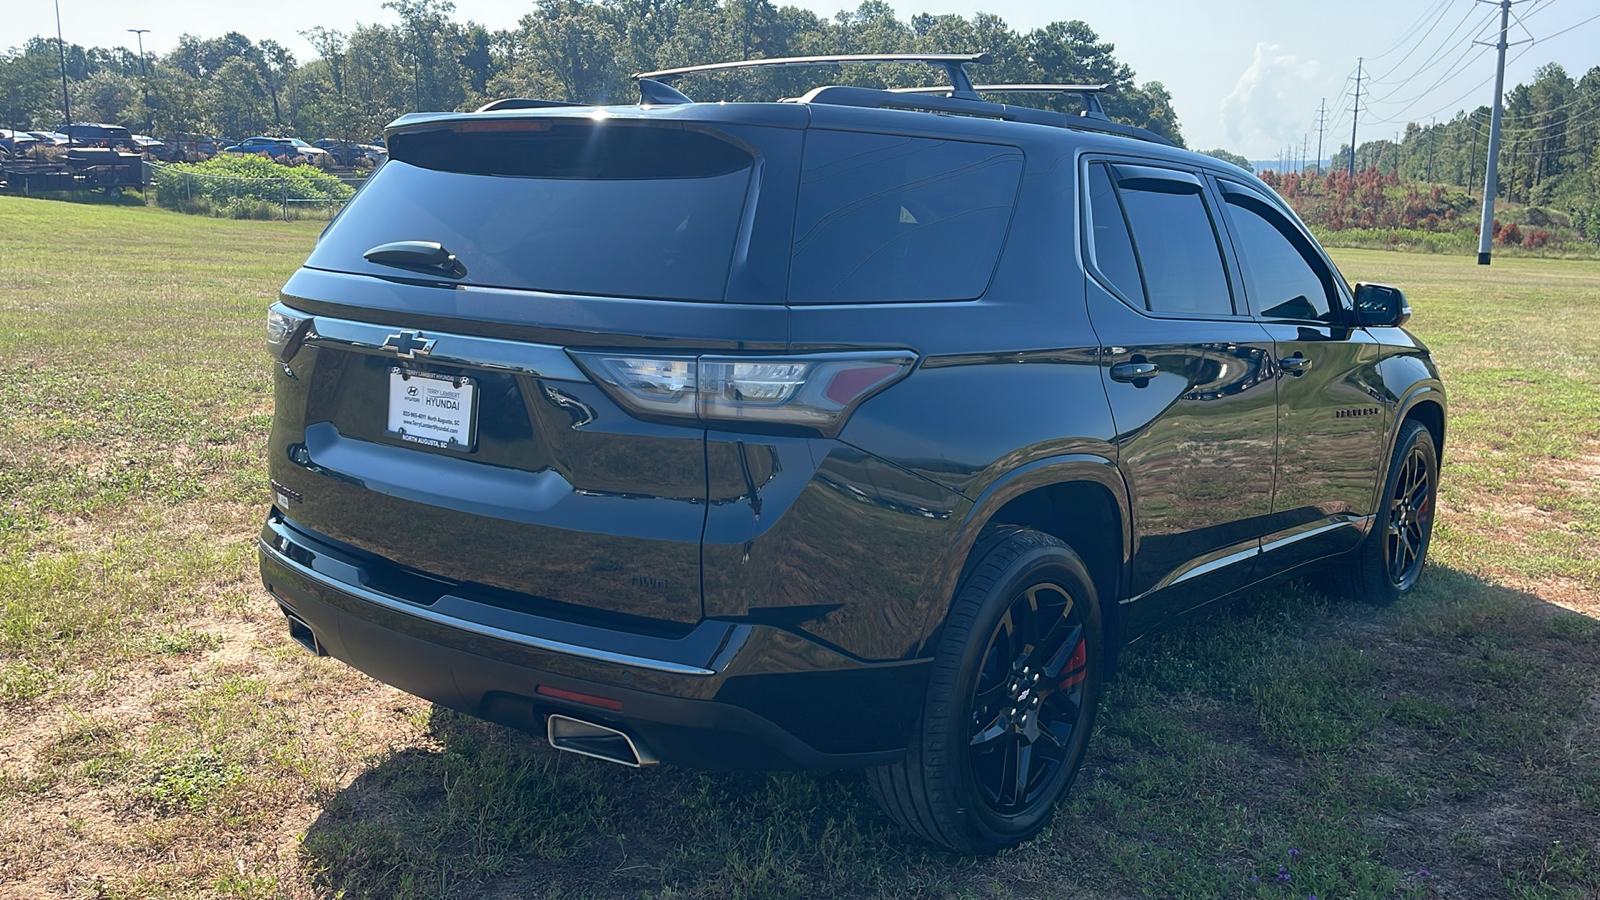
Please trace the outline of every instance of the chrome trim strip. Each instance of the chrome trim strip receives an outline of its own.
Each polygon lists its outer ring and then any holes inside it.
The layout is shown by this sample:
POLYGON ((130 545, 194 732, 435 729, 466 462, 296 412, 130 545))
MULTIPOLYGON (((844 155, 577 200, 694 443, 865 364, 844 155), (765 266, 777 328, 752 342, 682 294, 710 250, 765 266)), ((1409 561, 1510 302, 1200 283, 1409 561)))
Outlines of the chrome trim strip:
MULTIPOLYGON (((428 361, 524 374, 543 379, 582 382, 590 381, 561 348, 557 346, 430 331, 417 332, 424 339, 435 341, 428 356, 428 361)), ((388 358, 399 359, 392 345, 385 348, 385 343, 396 331, 397 327, 319 316, 315 316, 304 335, 303 344, 377 354, 388 358)), ((286 306, 284 311, 305 316, 286 306)))
POLYGON ((506 630, 437 613, 361 586, 337 581, 291 559, 262 539, 257 539, 260 549, 278 563, 297 575, 326 589, 351 595, 388 610, 435 624, 543 651, 565 654, 595 661, 679 675, 706 676, 718 674, 711 669, 667 661, 639 657, 570 644, 506 630))
POLYGON ((1134 597, 1123 600, 1124 604, 1138 601, 1152 594, 1188 580, 1215 572, 1227 567, 1253 558, 1262 552, 1258 545, 1221 556, 1195 565, 1179 574, 1168 576, 1146 591, 1134 597))
POLYGON ((1352 516, 1265 543, 1261 548, 1261 553, 1268 553, 1300 541, 1346 527, 1358 527, 1370 521, 1374 516, 1352 516))

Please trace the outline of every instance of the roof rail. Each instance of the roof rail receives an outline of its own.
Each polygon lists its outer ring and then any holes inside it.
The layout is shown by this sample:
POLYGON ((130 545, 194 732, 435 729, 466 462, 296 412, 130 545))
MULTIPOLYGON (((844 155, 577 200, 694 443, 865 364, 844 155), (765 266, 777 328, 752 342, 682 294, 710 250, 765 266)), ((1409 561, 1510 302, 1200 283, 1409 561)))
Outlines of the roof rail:
POLYGON ((558 107, 569 107, 583 105, 569 102, 526 98, 505 98, 487 103, 473 111, 480 113, 500 110, 545 108, 558 107))
POLYGON ((992 59, 988 53, 964 54, 910 54, 865 54, 803 57, 761 58, 685 67, 636 74, 632 77, 638 81, 650 80, 662 84, 669 84, 685 75, 753 68, 806 65, 841 65, 855 63, 925 63, 944 69, 953 87, 942 88, 958 97, 977 99, 964 66, 969 63, 988 64, 992 59))
MULTIPOLYGON (((995 93, 1074 93, 1081 95, 1085 108, 1084 115, 1098 119, 1107 119, 1097 95, 1106 91, 1111 85, 1103 84, 990 84, 974 85, 972 90, 978 94, 995 93)), ((897 93, 926 94, 954 94, 954 88, 949 86, 896 88, 890 90, 897 93)))
POLYGON ((909 92, 845 86, 818 87, 796 101, 802 103, 819 103, 870 108, 903 109, 1013 121, 1123 136, 1171 146, 1178 146, 1171 141, 1149 130, 1090 116, 1075 116, 1058 112, 951 96, 945 97, 909 92))

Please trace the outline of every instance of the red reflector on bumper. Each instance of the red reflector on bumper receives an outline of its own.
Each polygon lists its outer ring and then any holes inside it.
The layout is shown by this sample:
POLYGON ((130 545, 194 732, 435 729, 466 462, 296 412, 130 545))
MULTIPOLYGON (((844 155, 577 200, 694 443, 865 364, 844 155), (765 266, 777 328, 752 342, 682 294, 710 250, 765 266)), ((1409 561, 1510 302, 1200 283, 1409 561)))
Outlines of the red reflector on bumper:
POLYGON ((284 605, 292 609, 297 609, 297 605, 288 597, 280 593, 269 584, 266 588, 270 596, 274 598, 284 605))
POLYGON ((544 685, 538 685, 535 690, 538 694, 581 704, 593 706, 610 710, 622 710, 623 703, 619 700, 580 693, 544 685))

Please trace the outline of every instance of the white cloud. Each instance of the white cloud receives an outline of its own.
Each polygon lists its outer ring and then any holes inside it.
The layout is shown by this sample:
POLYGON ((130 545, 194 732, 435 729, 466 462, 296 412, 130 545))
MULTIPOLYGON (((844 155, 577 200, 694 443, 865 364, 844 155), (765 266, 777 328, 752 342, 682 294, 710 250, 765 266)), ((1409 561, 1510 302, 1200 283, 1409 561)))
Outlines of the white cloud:
POLYGON ((1287 145, 1299 146, 1308 129, 1314 134, 1318 90, 1323 84, 1324 67, 1318 62, 1282 53, 1278 44, 1258 43, 1250 66, 1240 75, 1232 91, 1220 104, 1220 117, 1224 133, 1232 146, 1228 148, 1254 158, 1262 158, 1287 145))

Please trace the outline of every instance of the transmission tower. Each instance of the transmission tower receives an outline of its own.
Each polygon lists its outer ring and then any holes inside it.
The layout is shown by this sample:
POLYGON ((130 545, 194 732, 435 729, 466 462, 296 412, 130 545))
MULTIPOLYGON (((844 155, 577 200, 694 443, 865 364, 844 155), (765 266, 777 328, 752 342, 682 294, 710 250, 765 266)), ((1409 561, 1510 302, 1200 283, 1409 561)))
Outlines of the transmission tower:
POLYGON ((1359 113, 1363 58, 1358 58, 1358 67, 1355 84, 1355 101, 1352 107, 1352 135, 1350 147, 1350 156, 1348 173, 1351 180, 1353 181, 1356 169, 1357 127, 1359 113))
MULTIPOLYGON (((1498 52, 1494 97, 1491 116, 1482 217, 1480 225, 1479 265, 1491 265, 1492 232, 1495 197, 1498 188, 1497 179, 1497 169, 1501 127, 1504 73, 1510 10, 1514 0, 1498 0, 1501 13, 1501 19, 1498 40, 1494 45, 1498 52)), ((1479 2, 1495 2, 1495 0, 1479 0, 1479 2)))
POLYGON ((1323 138, 1326 122, 1326 109, 1325 98, 1323 98, 1319 106, 1318 119, 1318 137, 1317 154, 1315 162, 1315 172, 1320 178, 1320 161, 1322 157, 1323 149, 1323 138))

